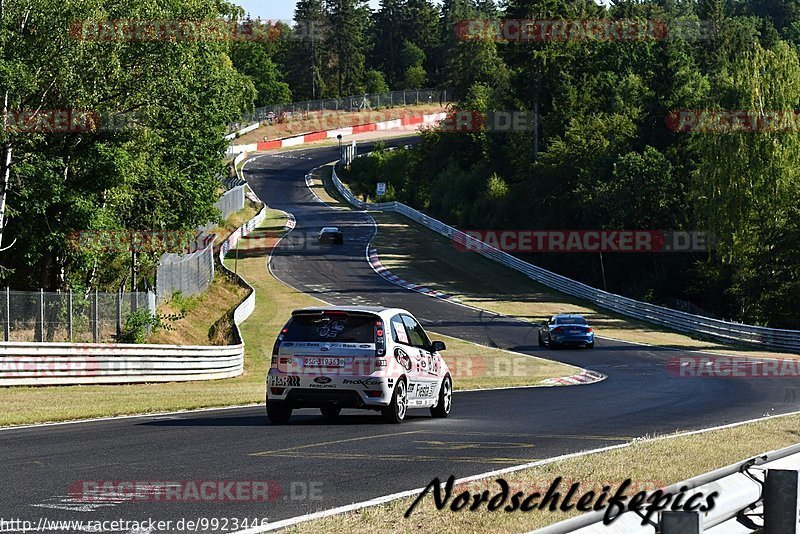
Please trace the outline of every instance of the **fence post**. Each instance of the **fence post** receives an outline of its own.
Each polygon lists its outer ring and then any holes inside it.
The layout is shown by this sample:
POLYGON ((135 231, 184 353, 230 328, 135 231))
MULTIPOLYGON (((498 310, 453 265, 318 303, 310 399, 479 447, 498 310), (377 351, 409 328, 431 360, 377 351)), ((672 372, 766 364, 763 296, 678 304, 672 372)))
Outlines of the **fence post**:
POLYGON ((799 520, 800 500, 800 471, 791 469, 769 469, 767 473, 763 499, 764 505, 764 534, 800 534, 799 520))
POLYGON ((44 336, 45 338, 44 329, 44 290, 40 288, 39 311, 40 326, 39 337, 39 342, 44 342, 44 336))
POLYGON ((702 515, 698 512, 668 511, 661 512, 659 521, 660 527, 659 532, 662 534, 700 534, 704 531, 703 524, 702 515))
POLYGON ((73 343, 73 293, 70 287, 68 291, 68 327, 69 341, 73 343))
POLYGON ((8 286, 6 289, 6 309, 4 331, 4 339, 6 342, 10 341, 10 289, 8 286))
POLYGON ((121 336, 122 330, 122 290, 121 286, 118 290, 116 297, 116 335, 118 339, 121 336))
POLYGON ((99 304, 98 291, 94 290, 92 305, 93 311, 93 324, 92 326, 93 340, 94 344, 99 342, 99 304))

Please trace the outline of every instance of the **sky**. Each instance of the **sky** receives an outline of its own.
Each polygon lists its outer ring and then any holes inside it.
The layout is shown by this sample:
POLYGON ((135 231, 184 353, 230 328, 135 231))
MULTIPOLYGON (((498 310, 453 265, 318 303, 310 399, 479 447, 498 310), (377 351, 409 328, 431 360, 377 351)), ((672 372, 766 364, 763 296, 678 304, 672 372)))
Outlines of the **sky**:
MULTIPOLYGON (((260 16, 262 19, 279 20, 289 20, 293 19, 296 0, 232 0, 233 3, 241 6, 251 14, 252 18, 256 18, 260 16)), ((375 9, 378 5, 378 0, 370 0, 370 5, 375 9)))

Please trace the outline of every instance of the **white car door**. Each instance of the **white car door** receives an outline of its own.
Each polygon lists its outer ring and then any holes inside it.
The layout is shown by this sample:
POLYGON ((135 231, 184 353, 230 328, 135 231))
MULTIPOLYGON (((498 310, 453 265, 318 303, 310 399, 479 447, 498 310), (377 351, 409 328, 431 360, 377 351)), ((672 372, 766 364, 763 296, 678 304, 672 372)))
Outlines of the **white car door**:
POLYGON ((402 313, 401 317, 413 349, 414 375, 409 386, 409 399, 414 406, 432 406, 436 401, 438 381, 438 363, 430 351, 431 343, 421 325, 411 316, 402 313))

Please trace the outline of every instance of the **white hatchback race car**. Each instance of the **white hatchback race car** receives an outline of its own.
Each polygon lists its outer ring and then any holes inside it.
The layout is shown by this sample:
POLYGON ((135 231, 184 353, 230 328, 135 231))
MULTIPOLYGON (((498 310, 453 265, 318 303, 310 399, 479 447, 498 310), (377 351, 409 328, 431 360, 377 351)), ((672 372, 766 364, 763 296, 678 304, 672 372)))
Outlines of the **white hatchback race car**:
POLYGON ((320 408, 323 416, 330 418, 338 416, 342 408, 354 408, 381 411, 387 422, 402 423, 409 408, 429 408, 433 417, 448 417, 451 408, 453 385, 448 366, 439 353, 447 348, 442 341, 431 342, 419 322, 407 311, 399 308, 359 307, 321 307, 296 310, 276 340, 267 379, 266 405, 268 418, 272 423, 283 424, 289 420, 295 408, 320 408))

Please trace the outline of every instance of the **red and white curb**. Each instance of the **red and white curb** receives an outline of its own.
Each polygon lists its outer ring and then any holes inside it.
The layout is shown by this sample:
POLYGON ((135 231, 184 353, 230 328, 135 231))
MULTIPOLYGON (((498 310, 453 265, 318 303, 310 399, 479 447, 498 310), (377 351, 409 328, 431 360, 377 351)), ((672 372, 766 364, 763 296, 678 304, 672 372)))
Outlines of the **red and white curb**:
POLYGON ((395 275, 385 267, 381 263, 376 249, 372 248, 369 252, 368 258, 370 265, 375 272, 383 278, 392 283, 401 287, 433 297, 445 300, 456 300, 453 296, 419 285, 407 281, 395 275))
POLYGON ((422 127, 436 124, 446 118, 446 113, 438 113, 405 117, 398 119, 330 130, 320 131, 285 138, 244 145, 231 145, 226 152, 230 155, 246 152, 251 152, 292 147, 323 140, 334 139, 339 135, 346 137, 376 131, 402 130, 415 131, 422 127))
POLYGON ((568 377, 550 378, 542 381, 542 385, 560 386, 589 384, 596 383, 606 379, 607 375, 584 369, 579 373, 568 377))

